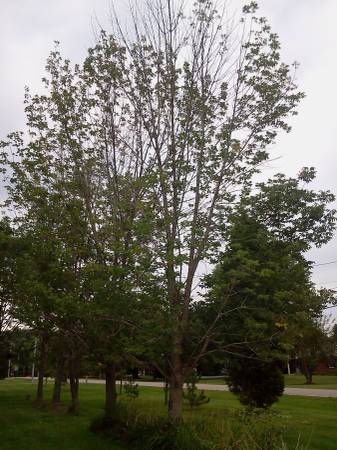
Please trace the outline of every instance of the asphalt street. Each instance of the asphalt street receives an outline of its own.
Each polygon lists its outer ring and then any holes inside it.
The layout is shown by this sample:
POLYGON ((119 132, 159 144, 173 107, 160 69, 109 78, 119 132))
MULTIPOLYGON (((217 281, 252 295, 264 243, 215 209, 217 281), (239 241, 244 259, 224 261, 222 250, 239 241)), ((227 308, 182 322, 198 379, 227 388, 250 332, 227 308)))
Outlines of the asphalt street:
MULTIPOLYGON (((328 397, 337 398, 337 390, 329 389, 302 388, 285 388, 284 393, 286 395, 300 396, 315 397, 328 397)), ((229 387, 225 385, 207 384, 203 384, 201 383, 196 385, 200 389, 212 391, 229 391, 229 387)), ((152 382, 138 381, 136 382, 139 386, 150 387, 155 387, 160 388, 164 387, 164 383, 160 382, 152 382)), ((94 379, 90 379, 86 380, 81 378, 80 382, 83 383, 104 384, 106 380, 94 379)))

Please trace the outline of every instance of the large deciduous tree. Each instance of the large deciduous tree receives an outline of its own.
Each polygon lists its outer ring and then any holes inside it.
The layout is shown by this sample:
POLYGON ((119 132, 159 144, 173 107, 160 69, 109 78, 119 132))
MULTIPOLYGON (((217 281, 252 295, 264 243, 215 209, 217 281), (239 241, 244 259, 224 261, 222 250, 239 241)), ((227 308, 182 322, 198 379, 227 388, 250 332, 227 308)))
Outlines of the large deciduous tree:
MULTIPOLYGON (((204 350, 193 351, 195 358, 189 358, 186 351, 192 307, 192 294, 199 265, 217 251, 221 243, 219 223, 225 223, 227 213, 241 187, 268 157, 267 147, 274 141, 278 130, 288 130, 287 117, 295 113, 295 107, 302 97, 293 81, 292 69, 280 61, 280 43, 265 19, 256 17, 257 4, 252 2, 244 8, 241 21, 232 30, 228 28, 228 10, 217 12, 212 1, 196 1, 191 11, 185 11, 178 2, 157 0, 148 5, 146 12, 135 14, 134 39, 126 37, 118 20, 116 25, 126 49, 123 64, 123 91, 129 103, 128 115, 132 123, 137 120, 138 127, 133 133, 147 156, 148 165, 152 165, 155 176, 154 205, 157 217, 153 243, 165 285, 170 339, 168 373, 170 384, 169 416, 172 421, 181 419, 182 391, 183 383, 204 350)), ((201 347, 207 347, 208 339, 203 339, 201 347)))

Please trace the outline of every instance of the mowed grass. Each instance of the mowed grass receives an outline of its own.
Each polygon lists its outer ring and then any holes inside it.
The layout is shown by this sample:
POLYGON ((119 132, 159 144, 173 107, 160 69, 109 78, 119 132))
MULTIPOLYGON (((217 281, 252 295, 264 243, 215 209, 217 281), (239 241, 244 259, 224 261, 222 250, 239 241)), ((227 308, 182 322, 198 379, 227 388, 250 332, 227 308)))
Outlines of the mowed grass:
MULTIPOLYGON (((81 386, 81 395, 83 402, 80 416, 69 416, 66 411, 66 405, 62 411, 53 411, 48 407, 37 408, 33 403, 36 386, 27 381, 6 381, 0 380, 0 450, 7 450, 121 450, 123 447, 100 438, 89 431, 89 425, 92 418, 102 412, 101 408, 104 396, 104 386, 81 386)), ((47 400, 51 397, 52 384, 46 386, 47 400)), ((66 388, 64 397, 65 403, 69 401, 69 392, 66 388)))
MULTIPOLYGON (((313 384, 309 385, 305 384, 305 377, 302 375, 293 374, 289 375, 285 375, 285 387, 294 387, 310 389, 337 389, 337 375, 313 375, 313 384)), ((200 380, 200 383, 211 384, 225 384, 224 378, 208 379, 204 378, 200 380)), ((335 449, 337 450, 337 444, 335 449)))
MULTIPOLYGON (((65 409, 57 412, 51 411, 47 404, 43 409, 36 408, 33 403, 36 386, 24 381, 0 381, 0 450, 122 450, 123 446, 92 434, 89 430, 90 420, 101 413, 104 400, 104 385, 85 384, 80 386, 81 412, 79 416, 69 416, 66 412, 66 405, 69 400, 69 393, 66 387, 64 399, 65 409)), ((300 397, 284 397, 272 408, 280 414, 280 422, 284 427, 284 439, 290 449, 295 449, 298 439, 302 444, 296 448, 304 448, 310 450, 337 450, 337 399, 300 397)), ((193 416, 204 417, 206 421, 213 415, 224 421, 233 416, 233 412, 241 407, 236 398, 230 393, 209 391, 207 395, 211 398, 211 402, 191 412, 188 407, 184 405, 184 413, 186 418, 193 420, 193 416)), ((137 400, 129 401, 134 408, 147 414, 165 414, 162 388, 140 388, 140 395, 137 400)), ((46 389, 47 400, 51 397, 51 383, 46 389)))
MULTIPOLYGON (((313 375, 313 385, 305 385, 305 379, 303 375, 291 374, 293 375, 285 375, 285 383, 287 387, 298 387, 312 389, 337 389, 337 375, 313 375)), ((337 445, 336 448, 337 450, 337 445)))

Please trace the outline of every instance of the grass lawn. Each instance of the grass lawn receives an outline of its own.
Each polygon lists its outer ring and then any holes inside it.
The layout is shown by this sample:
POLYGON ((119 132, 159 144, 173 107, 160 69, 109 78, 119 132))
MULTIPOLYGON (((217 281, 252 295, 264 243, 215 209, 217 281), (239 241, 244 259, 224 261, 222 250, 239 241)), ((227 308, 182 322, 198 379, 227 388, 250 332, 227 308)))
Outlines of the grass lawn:
MULTIPOLYGON (((104 395, 104 386, 80 387, 83 400, 83 407, 79 416, 71 416, 63 412, 53 412, 47 409, 39 409, 35 408, 32 401, 34 397, 36 386, 27 381, 6 381, 0 380, 0 450, 7 450, 122 450, 121 446, 115 445, 91 433, 88 428, 91 418, 100 413, 104 395)), ((51 383, 46 389, 46 394, 50 399, 51 393, 51 383)), ((64 401, 69 399, 68 391, 64 401)))
POLYGON ((306 385, 304 375, 299 375, 293 374, 291 375, 285 375, 285 383, 287 387, 299 387, 303 388, 332 389, 337 389, 337 375, 313 375, 313 383, 315 384, 310 385, 306 385))
MULTIPOLYGON (((315 384, 309 385, 305 385, 305 377, 302 375, 292 374, 290 375, 285 375, 285 387, 294 387, 312 389, 337 389, 337 375, 313 375, 313 383, 315 384)), ((225 384, 225 381, 221 378, 213 379, 209 379, 201 379, 199 383, 212 384, 225 384)), ((336 447, 337 450, 337 444, 336 447)))
MULTIPOLYGON (((48 409, 36 409, 31 402, 36 388, 27 381, 4 381, 0 380, 0 450, 122 450, 122 446, 100 438, 89 432, 88 427, 91 419, 99 414, 102 410, 104 395, 104 385, 89 384, 80 386, 81 413, 78 417, 68 416, 65 411, 53 412, 48 409)), ((298 397, 283 397, 274 409, 280 412, 280 419, 286 428, 284 438, 290 449, 294 449, 300 435, 303 448, 310 450, 337 450, 337 399, 298 397)), ((241 408, 235 397, 231 393, 209 391, 210 403, 202 406, 192 413, 185 407, 185 416, 196 414, 198 416, 214 414, 225 419, 231 410, 241 408)), ((139 398, 134 401, 135 408, 154 414, 165 413, 162 388, 141 388, 139 398)), ((46 390, 47 399, 51 396, 51 383, 46 390)), ((64 401, 68 401, 69 397, 67 392, 64 401)))

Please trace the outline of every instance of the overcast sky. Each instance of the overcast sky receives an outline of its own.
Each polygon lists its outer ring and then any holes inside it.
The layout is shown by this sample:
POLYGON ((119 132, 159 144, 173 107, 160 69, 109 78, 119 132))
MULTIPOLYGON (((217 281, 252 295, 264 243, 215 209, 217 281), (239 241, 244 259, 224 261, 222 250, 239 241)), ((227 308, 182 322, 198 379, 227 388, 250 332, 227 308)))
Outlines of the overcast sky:
MULTIPOLYGON (((336 75, 337 71, 337 0, 259 0, 260 13, 268 17, 274 31, 280 35, 283 59, 287 62, 299 61, 298 84, 307 96, 299 108, 299 115, 292 121, 293 129, 290 134, 281 135, 272 149, 272 157, 279 156, 278 160, 270 164, 267 174, 282 171, 289 175, 296 175, 302 166, 313 166, 317 168, 318 174, 315 189, 328 189, 337 194, 337 116, 335 112, 337 103, 336 75)), ((63 54, 76 62, 81 62, 88 47, 94 43, 93 29, 98 22, 109 31, 109 0, 0 0, 1 12, 0 45, 0 140, 9 131, 22 128, 24 124, 23 105, 24 86, 28 85, 34 91, 40 91, 45 62, 54 40, 60 41, 63 54)), ((326 287, 337 287, 337 263, 314 267, 314 281, 326 287)), ((317 263, 322 263, 337 260, 337 238, 321 249, 313 249, 308 256, 317 263)), ((125 8, 126 1, 116 0, 116 5, 122 15, 125 8)), ((237 9, 244 3, 240 0, 230 0, 232 8, 237 9)))

